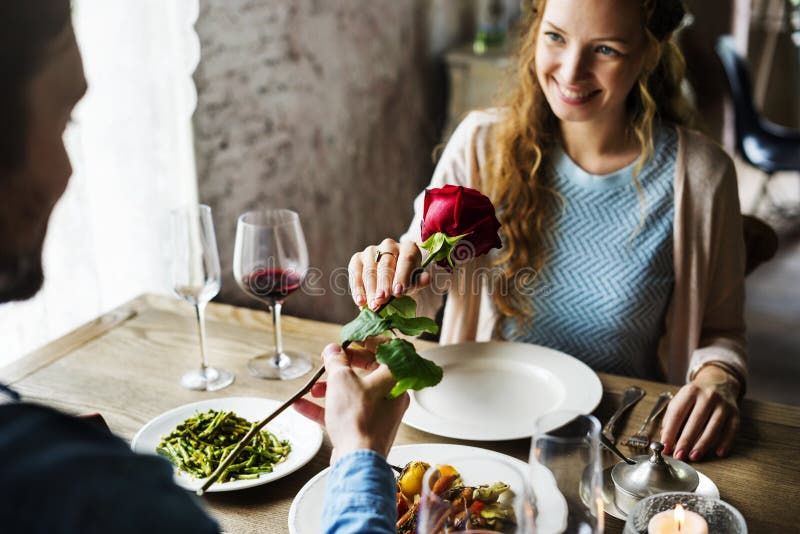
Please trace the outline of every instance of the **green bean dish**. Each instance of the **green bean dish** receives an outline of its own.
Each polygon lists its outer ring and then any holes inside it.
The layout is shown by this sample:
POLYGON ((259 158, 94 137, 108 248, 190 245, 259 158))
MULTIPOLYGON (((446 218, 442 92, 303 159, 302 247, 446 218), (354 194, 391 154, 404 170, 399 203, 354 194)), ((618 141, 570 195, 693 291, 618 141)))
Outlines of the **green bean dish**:
MULTIPOLYGON (((162 439, 156 449, 159 454, 165 457, 180 470, 198 478, 207 478, 232 450, 254 424, 230 411, 210 410, 204 413, 199 413, 180 424, 169 435, 162 439)), ((218 483, 244 479, 256 479, 263 473, 272 472, 275 465, 284 461, 291 450, 289 440, 280 441, 273 433, 263 430, 258 433, 220 477, 218 483)))

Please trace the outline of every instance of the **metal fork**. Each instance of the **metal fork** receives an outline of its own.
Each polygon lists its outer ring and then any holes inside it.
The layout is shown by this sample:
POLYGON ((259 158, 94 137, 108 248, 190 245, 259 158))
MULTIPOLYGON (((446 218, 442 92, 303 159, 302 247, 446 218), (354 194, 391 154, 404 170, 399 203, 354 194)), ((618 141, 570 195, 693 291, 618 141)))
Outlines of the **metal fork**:
POLYGON ((669 392, 665 392, 660 394, 654 406, 636 434, 626 439, 622 444, 635 449, 642 449, 647 448, 650 443, 650 438, 647 432, 648 425, 665 409, 669 402, 673 398, 673 394, 669 392))

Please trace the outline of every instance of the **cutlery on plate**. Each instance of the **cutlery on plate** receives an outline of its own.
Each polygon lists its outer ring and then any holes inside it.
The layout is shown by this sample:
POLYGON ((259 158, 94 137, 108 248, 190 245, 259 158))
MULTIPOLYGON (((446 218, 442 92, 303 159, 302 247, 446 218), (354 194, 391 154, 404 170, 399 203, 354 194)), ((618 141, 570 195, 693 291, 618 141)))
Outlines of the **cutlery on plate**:
POLYGON ((642 449, 647 448, 650 443, 650 438, 647 432, 647 429, 651 422, 662 413, 670 401, 673 397, 672 392, 662 392, 659 396, 651 411, 636 434, 627 438, 622 444, 632 448, 642 449))
POLYGON ((615 426, 620 417, 640 400, 645 396, 645 391, 637 386, 630 386, 624 390, 622 403, 603 428, 602 433, 608 440, 612 444, 616 444, 616 439, 614 435, 615 426))

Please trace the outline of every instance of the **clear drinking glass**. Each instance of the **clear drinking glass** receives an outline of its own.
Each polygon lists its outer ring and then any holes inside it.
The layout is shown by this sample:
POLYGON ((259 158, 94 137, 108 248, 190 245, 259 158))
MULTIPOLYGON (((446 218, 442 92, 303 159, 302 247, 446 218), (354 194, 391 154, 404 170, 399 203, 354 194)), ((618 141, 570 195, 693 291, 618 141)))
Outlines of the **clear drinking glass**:
POLYGON ((221 284, 221 273, 211 209, 205 205, 189 205, 172 211, 173 263, 173 279, 175 292, 195 307, 199 334, 201 363, 199 368, 186 372, 181 379, 181 385, 186 389, 212 391, 224 388, 233 382, 235 376, 226 370, 208 366, 205 350, 205 330, 204 311, 207 304, 219 292, 221 284))
POLYGON ((248 361, 249 373, 260 378, 287 380, 302 376, 311 370, 312 365, 310 356, 294 351, 285 351, 282 344, 280 319, 282 305, 286 297, 300 288, 309 266, 308 252, 299 217, 296 212, 282 208, 245 212, 238 218, 233 263, 233 274, 238 285, 245 293, 269 306, 273 316, 274 350, 272 354, 260 355, 248 361))
POLYGON ((513 519, 504 519, 502 532, 513 534, 530 534, 534 533, 533 502, 529 483, 527 466, 522 462, 514 462, 498 457, 471 456, 459 458, 455 456, 449 463, 462 477, 465 486, 473 487, 500 482, 509 485, 509 490, 501 494, 495 504, 476 505, 466 506, 466 502, 460 500, 457 494, 447 495, 439 486, 449 487, 447 467, 433 466, 428 469, 423 477, 421 494, 418 506, 416 530, 417 534, 442 534, 452 532, 463 532, 477 534, 497 532, 486 522, 488 517, 508 517, 508 510, 512 511, 510 515, 513 519))
POLYGON ((604 529, 604 508, 602 494, 602 464, 599 441, 600 423, 595 417, 574 412, 559 411, 544 415, 536 421, 532 441, 530 458, 531 482, 536 504, 536 528, 538 534, 565 533, 578 533, 583 534, 602 533, 604 529))

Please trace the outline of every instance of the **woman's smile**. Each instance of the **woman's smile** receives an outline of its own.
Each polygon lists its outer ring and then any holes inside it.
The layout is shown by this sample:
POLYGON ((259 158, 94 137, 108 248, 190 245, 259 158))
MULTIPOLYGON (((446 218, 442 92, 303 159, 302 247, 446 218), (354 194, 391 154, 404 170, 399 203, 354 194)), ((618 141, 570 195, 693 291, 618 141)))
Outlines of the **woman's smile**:
POLYGON ((639 2, 632 0, 554 0, 546 2, 536 41, 535 62, 536 76, 553 113, 562 123, 589 123, 601 120, 603 124, 625 125, 626 101, 642 72, 645 49, 645 35, 641 27, 639 2))
POLYGON ((575 105, 581 105, 588 102, 601 93, 601 89, 573 89, 559 83, 555 77, 550 77, 557 89, 561 100, 568 104, 575 105))

